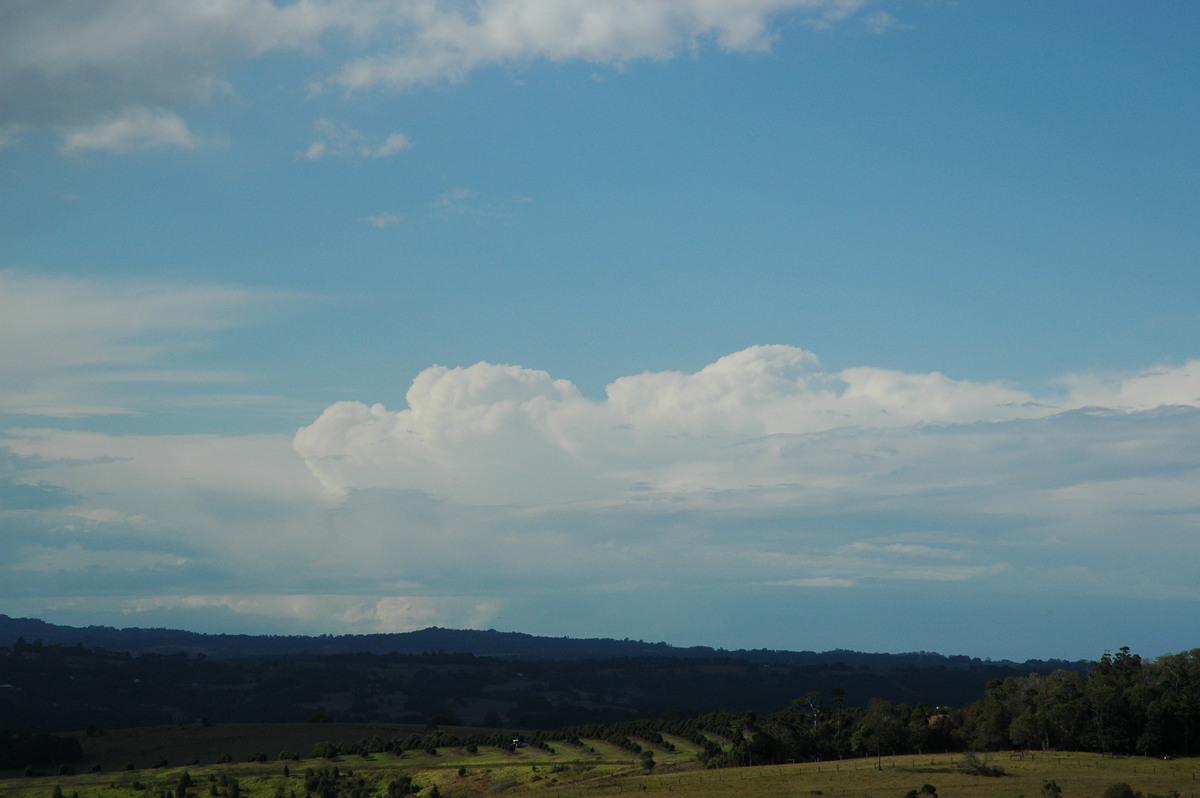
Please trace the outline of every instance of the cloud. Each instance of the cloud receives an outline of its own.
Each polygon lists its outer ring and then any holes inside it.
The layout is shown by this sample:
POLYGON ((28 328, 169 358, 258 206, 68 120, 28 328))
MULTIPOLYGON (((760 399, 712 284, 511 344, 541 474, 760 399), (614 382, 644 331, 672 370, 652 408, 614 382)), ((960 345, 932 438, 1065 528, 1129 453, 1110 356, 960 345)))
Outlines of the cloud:
POLYGON ((475 196, 475 191, 462 187, 457 187, 444 192, 435 200, 431 203, 431 207, 450 213, 459 214, 467 212, 465 202, 475 196))
POLYGON ((121 152, 130 134, 121 131, 132 127, 155 142, 180 144, 191 139, 175 109, 198 106, 232 90, 224 76, 229 66, 278 50, 311 48, 322 33, 333 30, 364 31, 374 24, 378 15, 359 2, 328 3, 305 0, 280 6, 265 0, 244 0, 213 4, 174 0, 101 0, 83 9, 68 0, 10 3, 0 33, 0 125, 62 130, 69 150, 100 143, 121 152))
POLYGON ((399 223, 402 219, 398 216, 389 212, 384 212, 367 218, 368 223, 377 228, 384 228, 399 223))
POLYGON ((437 216, 445 217, 510 218, 517 214, 520 207, 532 201, 529 197, 519 195, 506 198, 479 197, 475 191, 464 187, 457 187, 442 192, 429 206, 437 216))
MULTIPOLYGON (((403 409, 339 402, 293 436, 114 436, 54 430, 8 430, 1 459, 0 504, 0 595, 11 609, 58 607, 61 619, 269 631, 392 631, 430 625, 516 628, 555 634, 610 633, 676 641, 817 645, 802 632, 820 625, 815 606, 827 612, 921 605, 921 596, 942 595, 965 619, 987 607, 1004 629, 1003 607, 1015 607, 1011 632, 1028 631, 1028 607, 1061 607, 1063 623, 1083 622, 1105 606, 1156 606, 1178 615, 1200 598, 1189 557, 1162 557, 1163 551, 1189 551, 1198 522, 1200 402, 1185 402, 1195 363, 1076 383, 1087 388, 1039 397, 1010 386, 864 367, 830 371, 810 352, 789 346, 760 346, 733 353, 695 372, 652 372, 615 379, 602 399, 585 398, 572 383, 537 369, 487 363, 425 369, 412 380, 403 409), (792 638, 746 622, 790 606, 802 624, 792 638), (1123 409, 1131 395, 1150 408, 1123 409), (715 623, 728 623, 720 641, 712 638, 715 623)), ((820 645, 962 647, 961 630, 940 625, 905 626, 897 611, 876 638, 830 628, 820 645)), ((1106 631, 1137 643, 1136 617, 1106 631)), ((1071 656, 1050 635, 1039 651, 1071 656)))
POLYGON ((951 380, 939 374, 910 375, 867 367, 827 373, 814 354, 788 346, 762 346, 729 355, 696 373, 662 372, 623 377, 609 384, 604 402, 585 401, 574 385, 534 370, 482 363, 466 368, 433 367, 418 375, 406 397, 410 408, 398 411, 356 403, 337 403, 296 435, 296 447, 325 486, 336 493, 358 486, 414 488, 466 502, 557 501, 602 495, 622 485, 646 484, 685 490, 725 480, 730 447, 771 435, 804 435, 849 426, 892 427, 926 423, 965 423, 1044 415, 1049 411, 1026 393, 1002 386, 951 380))
POLYGON ((436 567, 520 581, 529 572, 567 589, 617 579, 631 591, 662 581, 665 564, 679 585, 770 585, 806 588, 961 582, 1001 593, 1012 586, 1144 598, 1192 590, 1187 568, 1151 553, 1185 539, 1200 517, 1193 490, 1200 475, 1193 442, 1200 439, 1200 400, 1187 401, 1196 363, 1134 374, 1080 391, 1041 398, 1011 387, 865 367, 828 372, 812 353, 788 346, 760 346, 731 354, 694 373, 660 372, 622 377, 609 385, 604 400, 585 399, 572 384, 538 370, 482 363, 464 368, 430 367, 415 378, 401 410, 350 402, 336 403, 294 437, 294 448, 347 516, 369 528, 376 512, 402 520, 406 548, 430 534, 456 553, 453 562, 419 544, 412 556, 436 567), (1129 396, 1137 396, 1141 408, 1127 409, 1129 396))
POLYGON ((884 11, 880 10, 868 14, 864 20, 868 30, 873 33, 881 34, 894 30, 903 30, 908 27, 892 15, 884 11))
POLYGON ((301 157, 310 161, 317 161, 329 156, 345 157, 355 156, 367 159, 387 158, 415 145, 403 134, 397 133, 390 134, 380 144, 373 144, 359 131, 326 119, 320 119, 315 125, 319 137, 311 143, 301 157))
POLYGON ((180 117, 172 113, 137 108, 100 122, 81 127, 63 130, 62 152, 72 153, 84 150, 96 150, 119 153, 169 146, 193 150, 198 144, 198 140, 180 117))
POLYGON ((378 146, 371 155, 376 158, 385 158, 414 146, 412 141, 405 135, 398 133, 393 133, 388 136, 381 145, 378 146))
MULTIPOLYGON (((312 84, 356 91, 378 86, 403 88, 433 81, 457 80, 486 65, 525 63, 537 59, 618 65, 639 59, 669 59, 710 42, 731 51, 764 50, 770 45, 775 18, 796 13, 815 27, 830 27, 861 11, 862 0, 482 0, 466 5, 449 0, 299 0, 287 3, 270 0, 230 0, 216 4, 176 0, 95 0, 84 10, 69 0, 9 3, 0 32, 0 145, 12 145, 23 131, 52 130, 61 134, 66 153, 92 149, 124 153, 154 146, 196 147, 199 142, 180 113, 238 93, 228 78, 234 67, 284 50, 321 60, 322 46, 332 38, 351 55, 312 84)), ((388 157, 412 145, 401 133, 370 147, 370 157, 388 157)), ((319 159, 324 153, 319 139, 304 155, 319 159)))
POLYGON ((121 383, 132 383, 227 380, 231 375, 159 367, 163 354, 191 349, 210 335, 245 322, 251 313, 281 299, 278 293, 233 287, 181 285, 159 280, 111 280, 37 275, 11 270, 0 270, 0 411, 47 416, 78 416, 132 412, 122 399, 113 404, 107 387, 121 383))
POLYGON ((765 50, 771 42, 770 24, 773 18, 786 12, 804 13, 813 25, 823 28, 852 16, 864 4, 859 0, 756 0, 752 2, 711 2, 707 0, 485 0, 468 9, 447 3, 428 2, 412 6, 411 16, 392 18, 402 44, 389 52, 370 54, 347 63, 328 82, 353 90, 379 85, 401 88, 441 79, 458 79, 485 65, 526 62, 535 59, 620 64, 643 58, 669 59, 710 39, 723 49, 734 51, 765 50))

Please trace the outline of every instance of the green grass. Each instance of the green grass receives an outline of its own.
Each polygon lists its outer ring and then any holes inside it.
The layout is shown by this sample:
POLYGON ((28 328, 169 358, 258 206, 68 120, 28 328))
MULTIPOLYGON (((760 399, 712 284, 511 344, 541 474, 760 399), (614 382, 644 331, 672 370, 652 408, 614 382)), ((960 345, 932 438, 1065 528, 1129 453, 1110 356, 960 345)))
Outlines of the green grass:
POLYGON ((536 795, 551 798, 596 798, 627 793, 645 796, 818 796, 824 798, 900 798, 931 783, 941 798, 1041 798, 1043 784, 1052 779, 1061 787, 1063 798, 1098 798, 1108 785, 1123 780, 1145 795, 1178 793, 1183 798, 1200 798, 1200 759, 1161 760, 1081 754, 992 754, 987 763, 1004 769, 1007 775, 995 777, 968 775, 959 767, 962 757, 956 754, 884 758, 879 770, 873 758, 838 762, 794 764, 705 771, 696 765, 694 744, 668 737, 679 751, 654 750, 657 767, 647 775, 632 754, 599 740, 583 740, 583 748, 554 742, 555 754, 527 747, 513 752, 482 747, 474 755, 462 749, 440 749, 437 756, 412 751, 399 758, 391 754, 285 762, 211 764, 67 776, 17 777, 0 780, 0 795, 15 798, 49 798, 57 784, 68 798, 77 791, 79 798, 157 798, 161 789, 174 789, 185 770, 194 782, 189 794, 201 798, 222 778, 239 780, 242 797, 275 798, 279 787, 302 798, 304 769, 335 767, 366 779, 378 795, 396 775, 409 775, 424 793, 434 783, 446 798, 479 798, 497 795, 536 795), (135 781, 147 789, 134 789, 135 781))

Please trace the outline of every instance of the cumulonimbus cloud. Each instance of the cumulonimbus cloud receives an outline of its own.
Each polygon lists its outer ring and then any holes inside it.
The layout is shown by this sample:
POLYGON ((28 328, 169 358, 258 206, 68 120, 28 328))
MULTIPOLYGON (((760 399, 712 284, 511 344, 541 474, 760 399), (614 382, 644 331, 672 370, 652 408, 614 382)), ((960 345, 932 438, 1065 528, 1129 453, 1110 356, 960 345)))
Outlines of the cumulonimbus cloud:
MULTIPOLYGON (((955 380, 938 373, 912 374, 864 366, 828 373, 814 354, 791 346, 757 346, 726 356, 693 374, 665 371, 622 377, 609 385, 604 400, 585 399, 573 384, 537 370, 481 363, 465 368, 434 367, 419 373, 407 394, 408 409, 395 410, 353 402, 336 403, 294 437, 294 447, 328 491, 340 495, 351 489, 386 488, 417 490, 465 503, 537 503, 613 497, 633 489, 716 490, 745 484, 745 479, 786 481, 792 477, 788 463, 766 464, 766 447, 755 443, 752 466, 745 460, 747 444, 775 437, 809 436, 840 429, 908 430, 933 425, 970 425, 1043 418, 1088 405, 1135 411, 1168 404, 1200 404, 1200 370, 1195 362, 1099 384, 1079 381, 1076 390, 1046 399, 1000 384, 955 380)), ((896 445, 880 433, 879 445, 896 445)))

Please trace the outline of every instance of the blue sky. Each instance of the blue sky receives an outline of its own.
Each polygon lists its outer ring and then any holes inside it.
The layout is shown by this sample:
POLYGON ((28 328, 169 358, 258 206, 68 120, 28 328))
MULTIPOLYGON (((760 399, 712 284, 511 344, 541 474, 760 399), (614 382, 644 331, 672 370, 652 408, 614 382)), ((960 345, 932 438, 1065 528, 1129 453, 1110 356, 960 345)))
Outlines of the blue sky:
POLYGON ((1200 444, 1200 6, 1190 3, 789 0, 500 0, 102 1, 87 6, 49 0, 8 4, 0 30, 0 546, 0 611, 61 622, 269 632, 376 632, 444 625, 740 647, 937 651, 995 657, 1091 657, 1125 644, 1149 656, 1197 646, 1200 444))

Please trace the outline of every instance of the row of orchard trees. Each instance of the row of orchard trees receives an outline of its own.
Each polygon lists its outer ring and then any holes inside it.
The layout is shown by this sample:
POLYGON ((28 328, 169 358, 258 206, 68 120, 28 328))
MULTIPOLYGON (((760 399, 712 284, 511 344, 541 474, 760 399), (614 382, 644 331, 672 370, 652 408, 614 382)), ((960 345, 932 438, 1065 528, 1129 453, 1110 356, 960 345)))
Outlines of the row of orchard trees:
POLYGON ((1123 647, 1115 656, 1106 653, 1087 673, 1065 670, 989 682, 984 698, 958 709, 872 701, 868 707, 843 707, 837 696, 828 704, 815 692, 793 702, 787 710, 769 715, 711 713, 693 722, 731 742, 726 746, 708 745, 700 757, 713 766, 746 765, 911 753, 1016 749, 1077 750, 1158 756, 1200 754, 1200 649, 1147 662, 1123 647))

